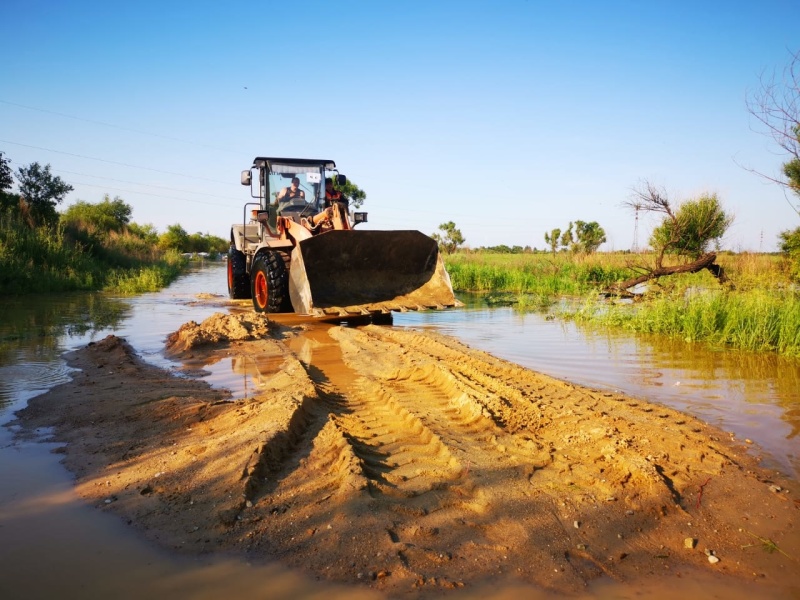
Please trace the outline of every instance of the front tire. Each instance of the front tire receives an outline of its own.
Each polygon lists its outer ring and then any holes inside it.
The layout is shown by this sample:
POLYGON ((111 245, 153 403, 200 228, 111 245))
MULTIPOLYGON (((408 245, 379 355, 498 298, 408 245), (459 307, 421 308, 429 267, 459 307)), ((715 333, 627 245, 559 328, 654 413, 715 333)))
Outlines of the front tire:
POLYGON ((246 258, 243 252, 239 251, 232 245, 229 247, 227 266, 228 291, 230 299, 249 299, 251 296, 251 288, 250 277, 246 270, 246 258))
POLYGON ((276 313, 281 311, 284 306, 284 302, 288 295, 288 274, 283 260, 279 253, 270 251, 259 254, 255 259, 251 271, 251 293, 254 308, 256 312, 276 313))

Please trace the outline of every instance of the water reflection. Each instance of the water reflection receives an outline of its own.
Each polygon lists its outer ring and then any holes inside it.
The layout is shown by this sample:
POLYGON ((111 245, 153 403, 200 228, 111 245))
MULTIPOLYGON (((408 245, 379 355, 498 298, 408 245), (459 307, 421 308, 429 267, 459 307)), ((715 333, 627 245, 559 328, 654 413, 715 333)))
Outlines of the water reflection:
POLYGON ((95 293, 74 293, 42 296, 4 298, 4 309, 0 318, 0 408, 22 398, 26 399, 69 379, 69 369, 60 356, 64 349, 64 338, 85 338, 116 327, 130 315, 130 306, 124 302, 95 293))
POLYGON ((245 354, 234 353, 224 357, 216 356, 184 359, 178 371, 185 375, 195 377, 202 377, 216 388, 223 388, 229 390, 234 398, 243 398, 252 395, 258 387, 281 370, 284 360, 284 356, 266 353, 250 353, 245 354))

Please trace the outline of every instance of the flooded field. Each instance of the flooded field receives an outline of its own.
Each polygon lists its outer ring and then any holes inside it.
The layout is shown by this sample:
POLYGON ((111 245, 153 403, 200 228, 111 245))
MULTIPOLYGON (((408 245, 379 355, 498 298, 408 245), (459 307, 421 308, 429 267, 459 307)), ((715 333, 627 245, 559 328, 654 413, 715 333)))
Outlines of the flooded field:
MULTIPOLYGON (((693 346, 587 332, 533 315, 519 315, 508 309, 486 309, 479 305, 452 312, 396 315, 394 329, 434 329, 529 368, 599 390, 615 390, 677 408, 753 441, 768 463, 797 478, 797 432, 800 421, 800 362, 703 350, 693 346)), ((236 561, 212 564, 169 557, 136 539, 122 523, 81 504, 71 490, 70 479, 46 444, 12 442, 10 431, 0 430, 0 478, 14 483, 0 491, 0 594, 4 597, 48 597, 57 593, 71 597, 97 597, 111 593, 121 597, 140 597, 145 594, 161 597, 212 597, 240 590, 252 597, 254 589, 265 597, 310 597, 354 592, 312 583, 279 567, 250 567, 236 561), (36 578, 35 572, 45 570, 56 574, 52 584, 36 578)), ((243 395, 262 377, 280 368, 274 357, 232 358, 211 363, 167 361, 162 354, 166 335, 188 320, 200 321, 215 312, 227 312, 223 269, 218 265, 196 271, 161 293, 125 300, 85 295, 11 303, 0 326, 0 421, 4 422, 31 397, 70 378, 70 370, 60 357, 62 351, 104 338, 110 331, 127 339, 148 362, 180 372, 203 373, 209 381, 243 395)), ((312 327, 292 341, 292 349, 303 362, 312 365, 328 359, 319 340, 321 327, 312 327)), ((686 593, 699 593, 701 582, 695 581, 685 587, 686 593)), ((512 595, 512 590, 494 588, 494 596, 512 595)), ((296 320, 288 315, 279 319, 289 325, 296 320)), ((714 589, 724 593, 719 580, 714 589)), ((737 597, 732 586, 727 597, 737 597)), ((357 590, 366 597, 373 595, 365 590, 357 590)))

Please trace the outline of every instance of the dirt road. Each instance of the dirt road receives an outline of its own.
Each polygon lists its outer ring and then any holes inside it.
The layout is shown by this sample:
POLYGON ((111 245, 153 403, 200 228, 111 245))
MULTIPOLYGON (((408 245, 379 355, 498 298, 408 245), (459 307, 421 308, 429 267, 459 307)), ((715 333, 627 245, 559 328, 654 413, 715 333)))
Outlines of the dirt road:
POLYGON ((277 560, 322 579, 368 586, 395 595, 424 595, 429 592, 512 582, 550 592, 577 593, 596 580, 630 581, 702 574, 774 597, 800 595, 797 485, 759 467, 740 441, 685 414, 638 399, 576 387, 513 365, 439 335, 376 326, 319 328, 311 337, 253 314, 216 315, 199 325, 191 322, 170 337, 167 350, 188 365, 268 356, 276 366, 247 398, 235 398, 196 379, 177 377, 142 362, 124 341, 113 336, 69 355, 70 364, 81 369, 73 381, 31 401, 18 418, 27 429, 54 427, 54 439, 62 441, 65 465, 76 474, 79 494, 104 511, 113 511, 158 543, 185 553, 242 555, 253 561, 277 560))

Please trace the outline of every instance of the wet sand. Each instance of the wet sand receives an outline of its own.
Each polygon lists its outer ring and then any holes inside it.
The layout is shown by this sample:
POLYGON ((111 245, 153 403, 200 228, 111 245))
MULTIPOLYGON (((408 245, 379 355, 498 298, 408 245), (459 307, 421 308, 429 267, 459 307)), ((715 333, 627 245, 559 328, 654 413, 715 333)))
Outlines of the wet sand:
POLYGON ((517 585, 547 593, 577 593, 609 582, 635 589, 643 580, 668 590, 676 578, 700 578, 763 596, 788 597, 800 593, 797 485, 765 470, 729 435, 682 413, 641 400, 564 383, 505 362, 440 335, 373 326, 354 328, 332 326, 300 341, 299 327, 281 327, 255 314, 217 315, 200 324, 188 324, 171 337, 168 350, 188 364, 269 356, 276 366, 246 398, 234 398, 195 379, 177 377, 143 362, 123 340, 112 336, 69 355, 70 364, 82 369, 73 381, 31 401, 18 417, 26 431, 52 426, 67 468, 76 475, 76 492, 99 511, 114 513, 151 540, 179 554, 241 557, 253 562, 277 561, 317 579, 375 589, 394 596, 517 585))

